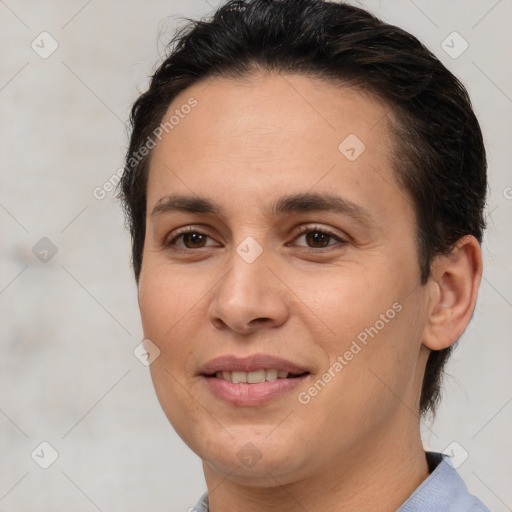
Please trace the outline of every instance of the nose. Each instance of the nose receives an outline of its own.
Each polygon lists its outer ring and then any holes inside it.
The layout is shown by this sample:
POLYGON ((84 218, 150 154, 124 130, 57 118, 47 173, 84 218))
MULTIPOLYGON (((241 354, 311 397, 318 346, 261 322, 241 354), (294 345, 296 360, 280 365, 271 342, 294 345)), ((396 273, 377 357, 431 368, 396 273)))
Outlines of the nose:
POLYGON ((233 255, 229 262, 229 269, 216 288, 208 310, 209 321, 218 330, 230 330, 246 335, 261 329, 278 327, 284 324, 289 316, 289 302, 287 298, 287 288, 284 282, 270 266, 264 251, 256 260, 249 263, 233 250, 233 255))

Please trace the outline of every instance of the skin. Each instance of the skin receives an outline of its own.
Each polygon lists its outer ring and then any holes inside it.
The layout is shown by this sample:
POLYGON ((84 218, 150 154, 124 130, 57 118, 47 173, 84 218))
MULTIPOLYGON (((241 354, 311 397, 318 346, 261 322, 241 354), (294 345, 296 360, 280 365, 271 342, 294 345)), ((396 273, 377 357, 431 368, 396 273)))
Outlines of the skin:
POLYGON ((139 303, 144 333, 162 352, 150 367, 157 396, 174 429, 202 460, 212 512, 286 510, 309 511, 396 510, 429 474, 420 436, 419 397, 428 351, 449 346, 460 336, 471 317, 479 284, 482 264, 479 245, 471 235, 461 240, 451 255, 436 258, 429 283, 421 286, 417 250, 414 240, 416 221, 409 197, 397 184, 392 168, 393 143, 388 124, 392 115, 388 107, 369 95, 307 76, 260 73, 241 79, 216 78, 195 85, 180 94, 169 107, 169 114, 193 96, 198 105, 156 145, 152 155, 147 191, 147 227, 139 289, 139 303), (226 403, 213 395, 198 372, 212 358, 226 354, 249 355, 257 352, 284 357, 308 369, 310 374, 298 388, 259 407, 242 407, 226 403), (335 194, 365 209, 364 219, 344 213, 317 211, 288 213, 276 218, 269 207, 283 195, 308 192, 335 194), (307 405, 299 402, 298 393, 306 390, 346 352, 359 333, 372 325, 397 302, 402 308, 307 405), (224 214, 152 212, 171 192, 206 197, 222 206, 224 214), (349 161, 337 147, 350 134, 355 134, 367 147, 355 161, 349 161), (258 242, 263 252, 249 264, 235 250, 248 235, 258 242), (253 466, 244 465, 238 454, 250 442, 260 458, 253 466), (180 237, 171 245, 165 246, 187 225, 205 237, 180 237), (346 242, 324 235, 319 243, 311 234, 328 230, 346 242), (296 233, 299 226, 310 226, 310 235, 296 233))

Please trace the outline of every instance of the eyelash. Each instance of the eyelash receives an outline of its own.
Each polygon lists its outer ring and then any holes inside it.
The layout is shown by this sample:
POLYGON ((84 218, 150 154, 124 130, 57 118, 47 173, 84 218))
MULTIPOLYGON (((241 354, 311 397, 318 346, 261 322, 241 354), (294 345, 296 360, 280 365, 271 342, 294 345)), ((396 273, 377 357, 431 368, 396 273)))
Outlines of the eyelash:
MULTIPOLYGON (((200 247, 195 249, 191 248, 178 248, 175 244, 178 239, 184 235, 189 234, 197 234, 206 236, 210 238, 208 234, 202 232, 192 226, 184 228, 174 235, 172 239, 164 242, 164 248, 182 252, 196 251, 199 249, 205 249, 209 247, 200 247)), ((337 241, 340 246, 345 246, 348 242, 330 230, 320 226, 314 225, 306 225, 300 227, 295 234, 294 240, 307 233, 312 232, 322 233, 322 234, 327 235, 337 241)), ((301 246, 305 251, 318 254, 318 252, 326 252, 331 250, 336 247, 337 243, 320 248, 313 248, 301 246)))

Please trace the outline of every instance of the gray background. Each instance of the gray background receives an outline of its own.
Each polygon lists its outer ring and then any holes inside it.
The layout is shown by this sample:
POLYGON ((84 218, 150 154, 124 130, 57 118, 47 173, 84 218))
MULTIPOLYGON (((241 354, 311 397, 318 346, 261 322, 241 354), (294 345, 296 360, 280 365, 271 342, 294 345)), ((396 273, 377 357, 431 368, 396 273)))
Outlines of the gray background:
MULTIPOLYGON (((147 369, 131 353, 142 338, 135 288, 129 264, 129 240, 119 206, 110 191, 101 201, 92 194, 119 170, 127 143, 126 120, 131 103, 144 88, 180 18, 207 15, 216 5, 213 0, 69 1, 46 0, 37 2, 0 0, 1 189, 0 194, 1 265, 0 270, 1 345, 0 372, 0 511, 179 511, 193 505, 205 488, 200 461, 173 432, 157 402, 147 369), (46 471, 36 464, 50 461, 51 452, 39 444, 47 440, 60 455, 46 471), (49 56, 52 40, 40 32, 47 31, 60 46, 49 56), (58 251, 44 241, 32 247, 46 236, 58 251)), ((468 86, 488 147, 490 191, 484 253, 485 271, 475 315, 452 359, 445 384, 445 398, 436 421, 423 427, 426 448, 452 451, 469 488, 494 511, 512 510, 512 437, 511 335, 512 327, 511 217, 512 209, 511 143, 511 0, 363 1, 359 4, 418 36, 468 86), (455 59, 442 48, 458 54, 463 44, 456 31, 470 44, 467 50, 455 59)))

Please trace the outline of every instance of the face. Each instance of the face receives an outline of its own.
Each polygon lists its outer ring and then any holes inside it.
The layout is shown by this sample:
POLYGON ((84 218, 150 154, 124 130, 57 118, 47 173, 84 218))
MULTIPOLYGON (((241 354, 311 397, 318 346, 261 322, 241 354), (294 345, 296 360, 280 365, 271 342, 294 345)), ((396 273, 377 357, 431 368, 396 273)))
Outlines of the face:
POLYGON ((392 169, 392 140, 388 130, 389 108, 359 91, 303 76, 268 74, 237 80, 216 78, 189 88, 173 101, 164 122, 177 110, 183 114, 153 150, 147 190, 146 235, 139 286, 139 301, 144 333, 161 351, 150 367, 158 399, 177 433, 203 460, 207 469, 251 484, 292 482, 373 455, 379 450, 393 450, 408 429, 417 428, 417 407, 427 351, 421 346, 427 307, 426 288, 421 286, 415 237, 416 224, 410 200, 395 180, 392 169))

